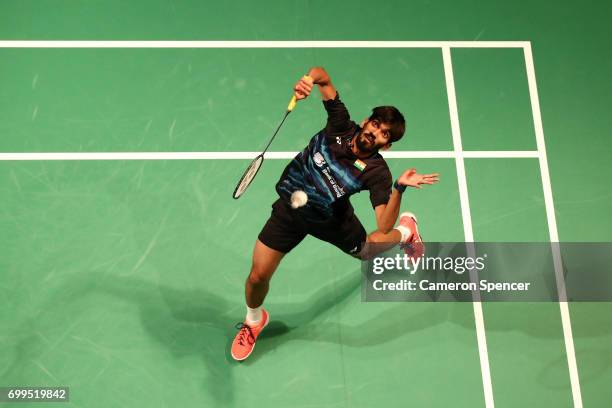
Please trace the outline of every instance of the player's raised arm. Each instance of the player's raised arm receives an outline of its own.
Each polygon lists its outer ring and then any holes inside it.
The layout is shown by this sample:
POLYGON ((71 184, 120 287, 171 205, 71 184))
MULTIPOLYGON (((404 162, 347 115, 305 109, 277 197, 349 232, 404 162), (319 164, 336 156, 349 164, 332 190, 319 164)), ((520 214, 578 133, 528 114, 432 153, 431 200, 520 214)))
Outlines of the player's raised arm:
POLYGON ((314 84, 318 85, 319 90, 321 94, 323 100, 327 100, 334 99, 336 95, 336 90, 332 83, 330 78, 328 74, 323 67, 314 67, 310 69, 309 74, 313 79, 314 84))
POLYGON ((323 100, 329 100, 334 99, 336 95, 336 91, 327 72, 321 67, 314 67, 309 70, 308 75, 312 79, 312 83, 306 78, 301 78, 294 87, 294 91, 297 99, 300 100, 309 96, 311 92, 313 84, 317 84, 323 100))

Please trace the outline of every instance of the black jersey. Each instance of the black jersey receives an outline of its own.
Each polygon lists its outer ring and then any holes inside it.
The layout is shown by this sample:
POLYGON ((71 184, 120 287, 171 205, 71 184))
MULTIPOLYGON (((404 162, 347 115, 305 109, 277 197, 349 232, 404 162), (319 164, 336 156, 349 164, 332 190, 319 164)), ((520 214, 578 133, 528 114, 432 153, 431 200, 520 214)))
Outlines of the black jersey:
POLYGON ((392 178, 389 168, 381 155, 377 152, 367 158, 360 159, 351 151, 351 139, 361 131, 358 124, 351 120, 348 111, 337 93, 335 99, 322 102, 328 114, 326 127, 313 136, 306 148, 302 151, 288 164, 276 186, 276 190, 282 199, 289 203, 291 194, 297 190, 303 190, 308 196, 308 203, 298 211, 307 218, 313 220, 325 220, 331 217, 341 218, 352 215, 353 209, 349 200, 350 196, 363 190, 369 190, 372 207, 387 203, 391 194, 392 178))

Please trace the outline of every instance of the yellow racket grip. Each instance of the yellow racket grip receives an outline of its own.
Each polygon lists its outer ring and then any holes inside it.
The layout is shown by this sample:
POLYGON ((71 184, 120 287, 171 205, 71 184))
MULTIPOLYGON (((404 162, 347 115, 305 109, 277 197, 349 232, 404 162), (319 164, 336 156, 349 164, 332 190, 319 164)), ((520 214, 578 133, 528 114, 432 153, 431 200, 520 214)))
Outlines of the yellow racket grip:
MULTIPOLYGON (((297 103, 297 99, 295 95, 294 94, 290 101, 287 108, 287 111, 291 112, 295 107, 297 103)), ((313 78, 308 75, 304 75, 302 79, 306 80, 310 82, 313 82, 313 78)))
POLYGON ((297 103, 297 99, 295 95, 293 95, 288 105, 287 110, 287 111, 291 112, 295 107, 297 103))

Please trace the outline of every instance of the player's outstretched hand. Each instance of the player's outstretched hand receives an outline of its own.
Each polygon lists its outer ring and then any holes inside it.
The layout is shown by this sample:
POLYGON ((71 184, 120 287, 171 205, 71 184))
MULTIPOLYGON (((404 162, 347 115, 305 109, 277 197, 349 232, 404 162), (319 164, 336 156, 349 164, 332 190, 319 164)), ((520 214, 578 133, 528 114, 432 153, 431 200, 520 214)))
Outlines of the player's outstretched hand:
POLYGON ((301 100, 307 98, 310 94, 312 90, 313 84, 312 77, 304 76, 298 80, 294 87, 294 93, 297 100, 301 100))
POLYGON ((399 184, 400 184, 416 188, 421 188, 421 184, 434 184, 439 181, 439 173, 425 174, 425 175, 417 173, 415 168, 412 168, 405 171, 398 179, 399 184))

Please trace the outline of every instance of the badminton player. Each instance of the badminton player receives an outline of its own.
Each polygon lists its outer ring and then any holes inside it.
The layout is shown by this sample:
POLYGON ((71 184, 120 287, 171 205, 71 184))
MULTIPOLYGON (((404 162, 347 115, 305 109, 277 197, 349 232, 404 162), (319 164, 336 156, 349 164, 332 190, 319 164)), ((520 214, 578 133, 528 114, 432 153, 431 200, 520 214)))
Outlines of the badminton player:
POLYGON ((294 85, 294 94, 298 100, 308 98, 315 84, 319 89, 327 115, 325 127, 314 136, 306 147, 287 165, 275 187, 279 197, 272 205, 272 212, 255 243, 251 268, 245 287, 247 312, 245 321, 239 325, 231 350, 232 357, 237 360, 245 360, 253 351, 257 337, 269 322, 270 316, 263 306, 271 278, 283 257, 299 244, 309 234, 333 245, 355 258, 364 259, 369 256, 365 243, 422 244, 415 215, 403 212, 396 227, 403 192, 407 187, 420 188, 424 184, 433 184, 438 181, 438 174, 418 174, 415 169, 407 169, 394 182, 390 171, 379 151, 388 149, 402 138, 405 130, 404 116, 393 106, 374 107, 371 115, 358 124, 353 121, 326 71, 320 67, 314 67, 294 85), (349 199, 350 195, 368 189, 378 229, 368 235, 355 213, 349 199))

